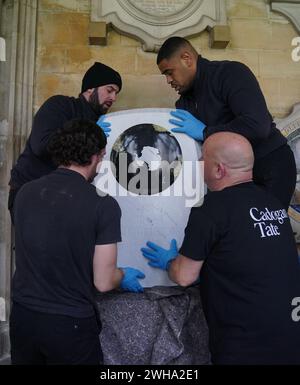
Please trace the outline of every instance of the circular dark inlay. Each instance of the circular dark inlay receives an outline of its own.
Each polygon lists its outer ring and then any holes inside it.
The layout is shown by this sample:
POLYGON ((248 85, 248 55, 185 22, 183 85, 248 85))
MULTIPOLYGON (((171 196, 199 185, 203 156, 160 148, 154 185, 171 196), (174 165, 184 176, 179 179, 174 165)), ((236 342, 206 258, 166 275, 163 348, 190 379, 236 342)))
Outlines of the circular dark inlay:
POLYGON ((127 190, 133 193, 141 195, 152 195, 163 191, 168 188, 173 184, 180 172, 182 167, 182 153, 179 143, 173 135, 163 127, 151 124, 138 124, 127 129, 117 139, 112 149, 110 159, 113 164, 112 169, 114 175, 119 184, 127 190))

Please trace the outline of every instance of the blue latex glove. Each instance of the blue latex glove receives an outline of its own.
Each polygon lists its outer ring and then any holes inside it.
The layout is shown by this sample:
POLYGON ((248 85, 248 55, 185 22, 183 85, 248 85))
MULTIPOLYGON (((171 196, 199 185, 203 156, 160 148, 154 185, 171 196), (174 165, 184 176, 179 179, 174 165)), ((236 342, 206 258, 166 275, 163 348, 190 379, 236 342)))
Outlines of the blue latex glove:
POLYGON ((150 262, 148 262, 148 265, 165 270, 168 270, 170 262, 177 257, 178 253, 177 244, 175 239, 172 239, 169 250, 167 250, 151 242, 147 242, 147 246, 150 248, 142 248, 141 250, 144 257, 150 260, 150 262))
POLYGON ((204 123, 197 119, 191 114, 187 111, 179 109, 170 112, 170 114, 178 119, 169 119, 169 123, 176 125, 177 127, 171 129, 172 132, 179 133, 184 133, 194 139, 198 141, 203 141, 203 132, 206 126, 204 123))
POLYGON ((143 288, 140 284, 138 280, 138 279, 142 279, 145 278, 145 274, 142 272, 136 269, 129 267, 123 267, 125 268, 120 268, 124 273, 124 275, 121 281, 120 286, 123 290, 133 292, 143 292, 143 288))
POLYGON ((98 119, 97 124, 102 129, 106 136, 107 137, 109 137, 109 134, 111 130, 111 123, 103 121, 105 120, 105 115, 103 115, 98 119))

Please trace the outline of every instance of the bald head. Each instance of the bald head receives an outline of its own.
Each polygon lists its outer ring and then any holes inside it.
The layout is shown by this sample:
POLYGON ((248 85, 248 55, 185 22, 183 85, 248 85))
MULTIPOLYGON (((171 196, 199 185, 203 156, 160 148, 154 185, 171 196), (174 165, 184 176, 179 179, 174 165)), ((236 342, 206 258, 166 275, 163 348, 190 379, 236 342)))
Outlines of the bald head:
POLYGON ((227 132, 219 132, 208 137, 204 143, 203 148, 203 158, 205 163, 204 168, 206 182, 210 190, 215 191, 221 190, 226 187, 236 184, 247 182, 252 180, 252 172, 254 161, 254 156, 251 144, 246 138, 238 134, 227 132))

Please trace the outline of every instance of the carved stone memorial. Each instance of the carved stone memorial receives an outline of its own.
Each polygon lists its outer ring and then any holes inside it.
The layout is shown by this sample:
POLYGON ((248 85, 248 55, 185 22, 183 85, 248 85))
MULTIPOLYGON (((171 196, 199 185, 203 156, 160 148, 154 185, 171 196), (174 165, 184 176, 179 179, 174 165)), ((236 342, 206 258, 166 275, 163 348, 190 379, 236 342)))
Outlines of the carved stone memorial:
MULTIPOLYGON (((198 34, 207 28, 212 29, 218 26, 222 26, 222 36, 218 33, 211 34, 214 39, 218 37, 217 48, 224 48, 228 43, 229 39, 228 35, 229 28, 226 24, 226 19, 225 2, 217 0, 113 0, 91 0, 91 19, 92 23, 99 22, 105 22, 112 25, 118 31, 141 40, 145 51, 157 51, 161 45, 168 37, 176 35, 184 37, 198 34)), ((212 38, 212 45, 215 43, 212 38)))

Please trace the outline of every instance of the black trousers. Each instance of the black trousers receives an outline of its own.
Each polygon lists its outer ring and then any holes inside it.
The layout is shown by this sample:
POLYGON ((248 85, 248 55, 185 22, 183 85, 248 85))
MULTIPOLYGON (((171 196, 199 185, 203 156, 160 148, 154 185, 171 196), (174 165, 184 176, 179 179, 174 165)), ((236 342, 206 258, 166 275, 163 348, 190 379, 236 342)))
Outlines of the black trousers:
POLYGON ((99 328, 97 324, 96 317, 83 318, 79 318, 35 312, 16 303, 13 303, 10 319, 11 360, 13 365, 98 365, 102 364, 103 358, 99 338, 99 328))
POLYGON ((253 177, 254 183, 261 186, 279 199, 285 209, 288 210, 289 204, 295 189, 297 176, 296 165, 293 152, 287 144, 260 159, 254 161, 253 177))

